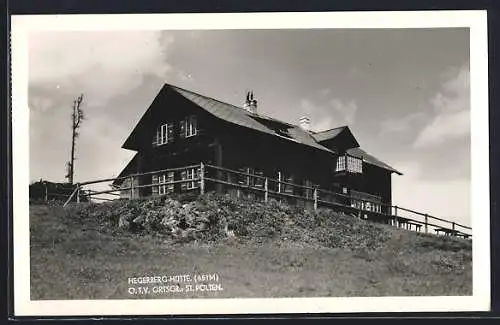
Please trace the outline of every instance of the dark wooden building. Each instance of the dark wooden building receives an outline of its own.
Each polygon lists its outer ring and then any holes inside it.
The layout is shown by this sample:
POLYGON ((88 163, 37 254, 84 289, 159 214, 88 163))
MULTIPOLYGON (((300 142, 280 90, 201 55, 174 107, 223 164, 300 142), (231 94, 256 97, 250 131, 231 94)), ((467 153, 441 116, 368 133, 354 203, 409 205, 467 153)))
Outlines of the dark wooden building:
MULTIPOLYGON (((171 85, 165 84, 124 143, 123 148, 136 151, 135 155, 118 177, 140 173, 204 163, 267 177, 285 182, 310 186, 314 185, 327 190, 352 195, 351 205, 358 205, 356 198, 364 198, 391 205, 391 174, 402 174, 378 159, 362 150, 348 126, 344 126, 320 132, 309 131, 309 117, 301 118, 297 126, 257 113, 257 102, 253 97, 253 93, 248 93, 244 106, 239 107, 171 85)), ((135 179, 135 185, 160 183, 181 179, 195 179, 199 172, 199 167, 177 173, 173 172, 146 175, 135 179)), ((199 183, 194 181, 181 184, 140 188, 136 195, 143 196, 198 189, 199 183)), ((231 182, 237 181, 252 182, 251 186, 263 187, 262 179, 258 178, 234 180, 235 175, 223 175, 219 173, 213 177, 222 177, 231 182)), ((286 185, 269 182, 269 188, 275 191, 292 193, 301 190, 286 185)), ((366 209, 377 211, 384 210, 379 205, 373 204, 366 209)), ((129 182, 116 180, 114 186, 128 186, 129 182)), ((299 193, 306 196, 311 193, 299 193)))

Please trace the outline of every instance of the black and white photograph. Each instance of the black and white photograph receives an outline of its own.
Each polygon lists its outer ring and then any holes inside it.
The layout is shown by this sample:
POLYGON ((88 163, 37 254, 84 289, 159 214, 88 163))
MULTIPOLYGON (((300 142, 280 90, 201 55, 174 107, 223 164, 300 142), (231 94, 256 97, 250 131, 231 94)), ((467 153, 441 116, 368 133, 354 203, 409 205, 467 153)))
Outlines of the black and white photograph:
POLYGON ((487 310, 489 306, 489 214, 486 14, 480 11, 447 12, 235 14, 25 16, 12 18, 14 191, 15 309, 20 315, 161 314, 487 310))

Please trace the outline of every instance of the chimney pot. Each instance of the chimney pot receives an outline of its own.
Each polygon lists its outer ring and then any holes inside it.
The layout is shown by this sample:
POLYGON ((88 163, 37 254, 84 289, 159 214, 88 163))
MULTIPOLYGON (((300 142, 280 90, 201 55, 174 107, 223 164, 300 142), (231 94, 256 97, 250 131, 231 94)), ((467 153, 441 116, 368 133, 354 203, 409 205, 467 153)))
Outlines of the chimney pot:
POLYGON ((299 119, 299 125, 302 129, 306 131, 310 131, 310 118, 306 116, 304 116, 299 119))
POLYGON ((253 91, 249 91, 246 96, 246 100, 243 107, 245 110, 251 113, 256 114, 257 112, 257 101, 254 97, 253 91))

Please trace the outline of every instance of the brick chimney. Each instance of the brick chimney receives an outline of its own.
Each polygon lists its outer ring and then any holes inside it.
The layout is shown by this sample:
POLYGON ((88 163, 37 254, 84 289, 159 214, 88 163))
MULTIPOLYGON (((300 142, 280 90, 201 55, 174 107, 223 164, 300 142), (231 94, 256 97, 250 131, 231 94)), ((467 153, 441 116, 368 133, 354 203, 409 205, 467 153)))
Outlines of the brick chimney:
POLYGON ((246 100, 243 107, 245 110, 253 114, 256 114, 257 112, 257 100, 254 99, 253 91, 249 91, 246 96, 246 100))
POLYGON ((306 131, 310 131, 310 118, 306 116, 304 116, 299 119, 299 125, 302 129, 306 131))

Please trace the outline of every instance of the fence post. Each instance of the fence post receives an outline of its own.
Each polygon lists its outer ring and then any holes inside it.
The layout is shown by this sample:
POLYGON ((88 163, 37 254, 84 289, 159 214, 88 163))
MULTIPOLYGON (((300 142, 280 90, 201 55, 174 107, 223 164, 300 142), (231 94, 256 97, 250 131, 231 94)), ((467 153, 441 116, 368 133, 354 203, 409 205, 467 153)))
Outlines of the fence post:
POLYGON ((264 187, 265 191, 264 196, 264 201, 267 202, 268 202, 268 179, 267 177, 265 178, 264 187))
POLYGON ((281 172, 278 172, 278 191, 276 192, 281 193, 281 172))
POLYGON ((426 214, 424 215, 425 219, 424 225, 425 227, 425 233, 428 233, 428 215, 426 214))
POLYGON ((80 203, 80 185, 81 184, 77 183, 77 191, 76 196, 77 196, 76 200, 77 198, 77 203, 80 203))
POLYGON ((203 162, 201 162, 200 165, 200 192, 202 196, 205 192, 205 185, 204 172, 205 170, 203 162))
POLYGON ((130 199, 133 199, 134 197, 134 178, 132 175, 130 178, 130 199))
POLYGON ((317 210, 318 204, 318 196, 317 187, 315 187, 314 190, 313 194, 314 202, 314 210, 317 210))
POLYGON ((395 216, 399 215, 398 214, 398 209, 397 205, 394 206, 395 216))
POLYGON ((44 181, 45 191, 45 202, 48 202, 48 192, 47 185, 47 181, 44 181))
MULTIPOLYGON (((452 230, 455 231, 455 222, 452 222, 452 230)), ((453 233, 454 236, 457 234, 453 233)))

